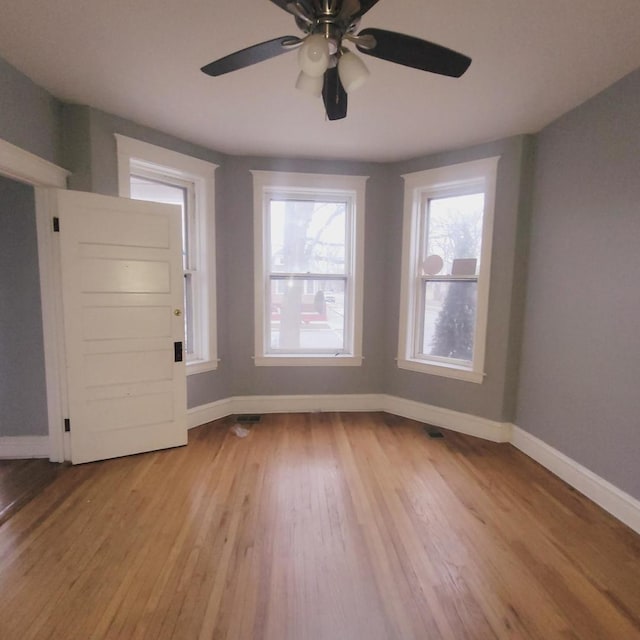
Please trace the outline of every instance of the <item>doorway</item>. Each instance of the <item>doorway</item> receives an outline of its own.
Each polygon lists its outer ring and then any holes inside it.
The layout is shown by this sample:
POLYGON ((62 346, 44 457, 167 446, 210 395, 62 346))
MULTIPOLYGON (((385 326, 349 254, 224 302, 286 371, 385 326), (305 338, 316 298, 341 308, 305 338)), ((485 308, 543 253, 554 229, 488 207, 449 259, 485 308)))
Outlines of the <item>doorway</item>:
POLYGON ((24 455, 47 455, 48 424, 45 367, 36 223, 35 195, 33 187, 0 175, 0 221, 2 232, 0 236, 0 431, 1 457, 20 457, 24 455), (31 451, 21 451, 23 445, 29 447, 31 451))

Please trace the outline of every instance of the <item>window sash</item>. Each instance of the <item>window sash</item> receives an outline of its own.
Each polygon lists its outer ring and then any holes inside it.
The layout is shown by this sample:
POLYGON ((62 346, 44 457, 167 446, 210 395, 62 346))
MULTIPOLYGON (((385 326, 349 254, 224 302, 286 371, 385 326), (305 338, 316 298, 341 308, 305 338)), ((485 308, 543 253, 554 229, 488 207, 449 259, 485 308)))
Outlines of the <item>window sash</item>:
POLYGON ((412 357, 418 360, 469 367, 473 363, 477 337, 478 307, 477 302, 474 310, 472 334, 473 338, 473 349, 471 359, 456 358, 434 355, 425 352, 424 337, 427 316, 425 312, 427 289, 428 283, 472 283, 476 285, 476 296, 479 278, 475 276, 420 276, 416 278, 416 288, 414 294, 416 302, 414 326, 412 357))
POLYGON ((264 265, 265 281, 264 306, 264 351, 266 355, 335 355, 352 353, 353 337, 352 324, 354 302, 352 293, 353 289, 352 282, 354 269, 353 258, 354 252, 353 241, 355 237, 354 224, 354 197, 350 194, 327 194, 309 189, 304 192, 284 190, 266 190, 264 201, 264 265), (273 201, 284 202, 288 201, 316 203, 331 203, 344 204, 345 216, 344 273, 307 272, 284 272, 272 270, 272 252, 271 205, 273 201), (334 348, 273 348, 271 338, 272 326, 271 317, 271 281, 330 281, 343 282, 344 300, 343 342, 342 347, 334 348))
MULTIPOLYGON (((252 170, 254 193, 254 272, 255 320, 254 325, 255 351, 254 362, 256 366, 312 367, 319 366, 362 366, 363 285, 365 194, 366 176, 338 175, 252 170), (270 352, 268 338, 269 317, 270 309, 267 303, 271 285, 270 278, 278 275, 286 277, 297 276, 325 280, 337 276, 341 287, 345 286, 346 300, 344 349, 339 354, 332 349, 313 350, 309 353, 296 352, 298 345, 294 340, 289 341, 296 349, 276 353, 270 352), (308 263, 310 273, 288 273, 294 269, 286 260, 281 264, 275 261, 271 269, 271 233, 269 215, 271 200, 286 200, 346 203, 344 273, 316 273, 325 270, 333 270, 331 263, 308 263), (285 269, 287 273, 277 273, 279 268, 285 269)), ((278 231, 273 240, 280 245, 281 238, 278 231)), ((336 295, 336 303, 341 304, 342 300, 336 295)), ((329 250, 327 255, 334 257, 329 250)), ((316 229, 322 227, 322 221, 316 229)))
POLYGON ((161 185, 166 185, 183 190, 184 194, 182 206, 183 257, 183 269, 193 271, 198 270, 199 264, 197 233, 195 182, 163 174, 161 170, 156 171, 141 167, 136 167, 131 170, 130 179, 138 178, 161 185))
MULTIPOLYGON (((328 277, 323 274, 274 274, 268 277, 265 295, 265 336, 266 354, 271 355, 291 354, 298 355, 337 355, 350 353, 349 310, 351 297, 349 293, 349 278, 345 276, 335 275, 328 277), (311 282, 327 282, 342 283, 342 294, 344 302, 342 328, 341 326, 342 346, 335 346, 306 348, 302 346, 281 348, 274 347, 272 343, 272 334, 274 330, 273 312, 279 301, 274 300, 273 283, 285 283, 288 288, 290 282, 299 282, 303 287, 301 305, 300 325, 302 329, 305 323, 304 317, 305 313, 303 305, 304 296, 309 300, 305 303, 309 306, 311 296, 306 285, 311 282)), ((320 311, 315 308, 306 310, 307 317, 312 316, 315 311, 320 316, 320 311)), ((310 325, 312 317, 305 322, 310 325)), ((329 321, 325 316, 324 321, 329 321)), ((283 294, 276 292, 278 296, 283 294)))
MULTIPOLYGON (((318 193, 304 193, 275 192, 270 190, 265 193, 264 211, 265 223, 265 236, 264 240, 265 250, 264 260, 266 272, 270 274, 281 274, 285 272, 273 270, 272 259, 273 255, 272 236, 272 202, 306 202, 314 204, 322 204, 329 203, 342 204, 344 208, 345 223, 344 236, 344 267, 340 275, 349 276, 353 269, 351 261, 353 242, 353 212, 354 206, 353 197, 348 194, 337 195, 318 193)), ((300 270, 296 272, 302 275, 308 273, 300 270)), ((337 272, 327 272, 326 275, 335 275, 337 272)))
MULTIPOLYGON (((400 318, 398 346, 398 366, 404 369, 478 383, 483 382, 487 331, 489 283, 498 156, 403 175, 405 186, 403 226, 403 249, 400 318), (475 274, 467 275, 471 265, 460 262, 455 268, 450 255, 446 271, 455 271, 456 275, 450 274, 426 275, 423 269, 429 245, 428 232, 428 218, 430 202, 442 198, 483 194, 481 227, 477 227, 482 246, 477 247, 477 235, 473 245, 477 250, 475 274), (436 307, 425 311, 425 287, 436 282, 462 283, 469 282, 475 293, 472 356, 470 360, 431 355, 422 352, 432 350, 431 344, 436 307), (425 327, 424 314, 430 326, 425 327)), ((463 349, 453 350, 458 355, 467 353, 463 349)), ((458 260, 470 257, 459 255, 458 260)))

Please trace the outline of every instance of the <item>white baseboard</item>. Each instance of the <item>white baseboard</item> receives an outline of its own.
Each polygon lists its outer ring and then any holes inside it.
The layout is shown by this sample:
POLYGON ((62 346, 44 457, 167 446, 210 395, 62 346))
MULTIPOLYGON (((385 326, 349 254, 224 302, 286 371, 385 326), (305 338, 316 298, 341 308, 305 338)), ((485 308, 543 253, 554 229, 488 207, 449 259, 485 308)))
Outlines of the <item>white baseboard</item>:
POLYGON ((514 425, 511 442, 514 446, 556 475, 638 533, 640 533, 640 502, 631 496, 541 440, 514 425))
POLYGON ((447 429, 495 442, 510 442, 512 424, 498 422, 464 413, 427 404, 409 400, 394 396, 385 395, 382 402, 383 410, 389 413, 416 420, 447 429))
POLYGON ((244 396, 236 396, 205 405, 193 408, 188 411, 188 427, 192 428, 229 415, 245 413, 272 413, 334 411, 358 412, 363 411, 383 411, 496 442, 509 442, 511 434, 511 424, 501 423, 459 412, 384 394, 337 394, 333 395, 244 396))
POLYGON ((236 396, 189 409, 187 413, 187 424, 190 429, 230 415, 250 413, 277 413, 331 411, 375 411, 382 410, 380 403, 380 396, 375 394, 347 395, 298 395, 276 396, 236 396))
POLYGON ((194 407, 187 410, 187 428, 191 429, 225 417, 233 413, 233 398, 227 398, 218 401, 194 407))
POLYGON ((0 459, 48 458, 49 458, 49 436, 16 436, 14 437, 0 437, 0 459))
POLYGON ((382 410, 380 403, 380 396, 376 394, 338 394, 334 395, 297 395, 275 396, 238 396, 233 398, 234 413, 279 413, 302 412, 335 411, 355 412, 366 411, 377 411, 382 410))

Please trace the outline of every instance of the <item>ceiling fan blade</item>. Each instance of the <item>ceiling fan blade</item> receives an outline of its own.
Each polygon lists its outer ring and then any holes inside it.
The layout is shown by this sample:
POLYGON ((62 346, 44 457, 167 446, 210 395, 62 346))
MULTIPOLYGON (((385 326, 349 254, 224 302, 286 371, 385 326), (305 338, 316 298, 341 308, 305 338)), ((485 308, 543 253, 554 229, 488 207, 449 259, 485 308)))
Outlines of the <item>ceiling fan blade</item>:
POLYGON ((217 76, 231 72, 260 62, 290 51, 303 41, 295 36, 283 36, 257 44, 233 53, 210 63, 202 67, 201 71, 212 76, 217 76))
POLYGON ((379 0, 359 0, 360 8, 352 17, 352 19, 356 19, 361 17, 371 9, 375 5, 376 5, 379 0))
POLYGON ((331 67, 325 73, 322 94, 327 116, 329 120, 338 120, 346 117, 347 113, 347 94, 340 80, 337 67, 331 67))
POLYGON ((271 0, 271 3, 272 2, 282 9, 288 12, 287 5, 291 3, 293 1, 291 0, 271 0))
POLYGON ((452 77, 460 77, 467 69, 471 62, 471 58, 437 44, 403 34, 380 29, 371 28, 360 31, 357 37, 366 36, 373 36, 376 43, 374 47, 370 48, 356 44, 359 51, 365 54, 413 68, 452 77))

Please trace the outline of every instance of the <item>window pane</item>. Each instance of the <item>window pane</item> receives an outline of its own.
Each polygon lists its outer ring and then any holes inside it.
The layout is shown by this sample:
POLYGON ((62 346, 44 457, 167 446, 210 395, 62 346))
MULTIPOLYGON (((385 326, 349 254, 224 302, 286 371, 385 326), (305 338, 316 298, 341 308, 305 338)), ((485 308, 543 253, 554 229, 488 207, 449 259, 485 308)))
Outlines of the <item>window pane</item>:
POLYGON ((274 200, 270 201, 269 212, 270 268, 273 273, 300 273, 345 274, 345 255, 347 220, 347 202, 327 202, 308 200, 274 200))
MULTIPOLYGON (((430 256, 440 256, 444 263, 438 275, 474 275, 478 273, 481 245, 484 202, 484 193, 429 199, 428 210, 426 232, 426 251, 423 257, 425 261, 430 256)), ((425 275, 437 275, 429 272, 429 268, 425 267, 425 275)))
POLYGON ((322 352, 331 353, 344 351, 345 319, 345 280, 293 279, 273 278, 271 282, 270 293, 270 352, 322 352))
POLYGON ((442 357, 470 362, 472 360, 475 326, 477 294, 477 282, 473 281, 446 282, 440 281, 425 281, 424 286, 424 317, 421 355, 442 357))
POLYGON ((181 207, 182 215, 183 268, 186 269, 192 268, 189 262, 189 235, 190 231, 189 227, 187 211, 187 189, 183 187, 151 180, 138 176, 132 175, 130 179, 130 194, 132 199, 137 199, 169 204, 176 204, 181 207))

